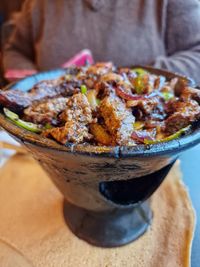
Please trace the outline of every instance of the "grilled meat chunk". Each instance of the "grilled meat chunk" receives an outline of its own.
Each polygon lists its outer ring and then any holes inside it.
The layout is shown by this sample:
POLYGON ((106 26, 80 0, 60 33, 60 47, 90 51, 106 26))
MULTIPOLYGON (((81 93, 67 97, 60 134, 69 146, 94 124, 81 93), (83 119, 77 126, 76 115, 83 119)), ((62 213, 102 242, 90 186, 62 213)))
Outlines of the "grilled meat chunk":
POLYGON ((132 114, 131 109, 126 108, 126 106, 124 102, 122 102, 120 98, 113 94, 109 96, 104 98, 101 102, 99 109, 100 114, 104 119, 107 129, 114 138, 116 141, 116 143, 120 145, 124 145, 133 144, 133 141, 131 140, 131 136, 133 129, 133 123, 135 122, 135 118, 132 114))
POLYGON ((50 99, 42 101, 43 102, 36 103, 30 106, 24 110, 24 116, 25 120, 30 121, 37 124, 42 124, 44 125, 48 123, 53 125, 57 125, 59 122, 58 118, 57 117, 59 113, 63 111, 66 107, 66 106, 68 99, 69 98, 59 97, 58 98, 50 99))
POLYGON ((103 126, 97 123, 92 123, 94 124, 90 124, 90 130, 94 137, 96 141, 100 143, 101 144, 109 146, 111 145, 115 145, 115 144, 112 139, 112 137, 106 130, 103 126))
POLYGON ((72 120, 77 121, 81 123, 88 124, 92 122, 92 111, 89 103, 87 97, 83 94, 80 93, 73 95, 69 100, 67 104, 67 108, 61 113, 60 118, 63 122, 72 121, 72 120))
POLYGON ((145 120, 145 117, 148 121, 149 119, 154 120, 163 120, 166 116, 166 114, 160 99, 159 97, 151 97, 153 98, 148 98, 140 100, 133 100, 127 101, 127 107, 132 107, 133 109, 133 113, 136 117, 137 119, 141 119, 145 120))
POLYGON ((156 109, 159 104, 159 99, 157 97, 153 97, 153 98, 146 99, 138 101, 138 103, 137 107, 142 111, 144 115, 148 115, 152 114, 155 109, 156 109))
POLYGON ((79 93, 72 96, 67 103, 67 105, 66 109, 62 112, 60 116, 60 120, 66 124, 62 127, 59 127, 48 130, 45 134, 48 136, 52 136, 54 139, 63 144, 66 144, 66 142, 80 143, 84 141, 89 140, 93 137, 92 136, 89 132, 89 130, 88 125, 93 122, 92 113, 92 111, 89 103, 86 96, 83 94, 79 93))
POLYGON ((89 141, 92 137, 92 136, 88 131, 88 127, 85 125, 81 123, 73 121, 67 121, 63 127, 61 127, 53 128, 44 132, 43 135, 44 136, 48 137, 52 137, 57 141, 62 144, 66 144, 67 142, 71 142, 76 144, 81 143, 84 141, 89 141))
POLYGON ((200 107, 196 101, 192 100, 189 102, 183 102, 179 101, 172 103, 174 112, 169 116, 165 122, 165 132, 171 134, 172 134, 183 128, 187 126, 194 121, 200 119, 200 107))

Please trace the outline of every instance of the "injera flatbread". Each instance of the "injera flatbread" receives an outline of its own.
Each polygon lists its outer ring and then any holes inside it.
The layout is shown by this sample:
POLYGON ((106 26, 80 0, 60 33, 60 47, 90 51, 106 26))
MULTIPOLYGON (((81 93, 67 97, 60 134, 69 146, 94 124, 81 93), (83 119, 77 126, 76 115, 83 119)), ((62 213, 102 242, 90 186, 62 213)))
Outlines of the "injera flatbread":
POLYGON ((65 223, 62 210, 63 204, 63 198, 62 196, 39 165, 28 155, 14 155, 0 170, 0 267, 24 267, 28 266, 47 267, 145 267, 180 267, 190 266, 190 259, 191 245, 194 229, 194 212, 186 189, 181 179, 181 174, 178 161, 175 165, 164 182, 154 195, 152 199, 152 206, 154 217, 152 224, 148 232, 136 241, 128 245, 119 248, 109 249, 105 249, 94 247, 79 239, 71 233, 65 223))

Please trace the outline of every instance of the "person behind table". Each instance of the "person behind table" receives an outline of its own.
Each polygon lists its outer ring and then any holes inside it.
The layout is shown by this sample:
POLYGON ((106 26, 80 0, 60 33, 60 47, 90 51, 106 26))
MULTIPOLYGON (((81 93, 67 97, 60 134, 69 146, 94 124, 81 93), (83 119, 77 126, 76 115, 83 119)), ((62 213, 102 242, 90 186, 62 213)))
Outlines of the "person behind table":
POLYGON ((126 0, 67 0, 26 0, 24 4, 14 32, 4 48, 3 57, 4 72, 10 69, 23 69, 37 71, 46 70, 59 67, 69 58, 84 48, 88 48, 92 51, 95 61, 112 61, 117 65, 130 66, 134 64, 151 65, 160 68, 164 68, 191 76, 195 80, 200 81, 199 71, 200 67, 200 2, 197 0, 158 0, 154 1, 126 0))

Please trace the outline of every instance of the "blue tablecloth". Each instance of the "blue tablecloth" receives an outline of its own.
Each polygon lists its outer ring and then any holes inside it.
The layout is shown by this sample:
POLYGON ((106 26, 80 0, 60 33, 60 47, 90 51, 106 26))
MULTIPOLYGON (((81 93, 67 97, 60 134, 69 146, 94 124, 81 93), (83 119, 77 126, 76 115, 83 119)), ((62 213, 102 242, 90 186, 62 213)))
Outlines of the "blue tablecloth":
POLYGON ((183 177, 184 181, 188 188, 196 213, 197 221, 194 240, 193 242, 192 253, 192 262, 191 266, 194 267, 199 267, 200 265, 200 145, 196 147, 183 153, 181 157, 180 156, 181 162, 181 168, 183 173, 183 177))

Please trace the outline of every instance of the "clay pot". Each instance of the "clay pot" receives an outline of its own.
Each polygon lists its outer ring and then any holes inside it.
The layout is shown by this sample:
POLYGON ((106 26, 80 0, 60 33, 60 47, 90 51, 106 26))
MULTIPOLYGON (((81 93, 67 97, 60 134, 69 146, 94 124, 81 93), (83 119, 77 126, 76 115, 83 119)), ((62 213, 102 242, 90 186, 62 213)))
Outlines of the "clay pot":
MULTIPOLYGON (((110 247, 118 246, 126 244, 136 239, 146 231, 152 219, 152 214, 149 204, 149 198, 160 185, 170 170, 180 153, 188 148, 192 147, 200 142, 200 129, 199 124, 194 126, 191 134, 166 143, 156 144, 151 146, 119 147, 105 147, 85 145, 63 146, 51 140, 25 130, 15 125, 2 114, 0 114, 0 126, 2 127, 28 150, 47 172, 54 183, 65 197, 65 203, 63 208, 63 212, 66 222, 73 232, 81 238, 97 246, 110 247)), ((36 74, 9 86, 13 90, 18 89, 26 91, 33 87, 33 85, 42 80, 55 78, 65 73, 62 69, 36 74)), ((152 68, 147 68, 153 73, 165 76, 170 79, 178 75, 176 74, 152 68)), ((192 86, 192 81, 184 77, 180 78, 187 80, 192 86)))

